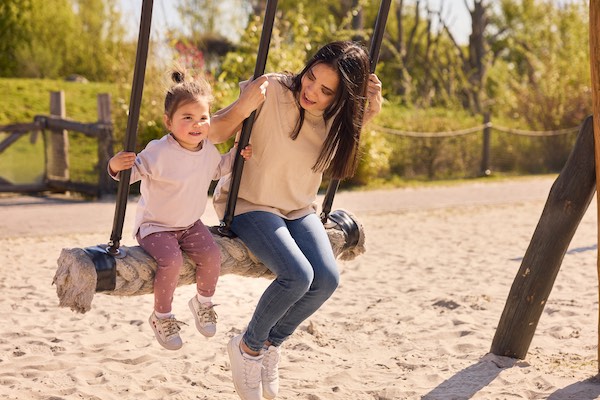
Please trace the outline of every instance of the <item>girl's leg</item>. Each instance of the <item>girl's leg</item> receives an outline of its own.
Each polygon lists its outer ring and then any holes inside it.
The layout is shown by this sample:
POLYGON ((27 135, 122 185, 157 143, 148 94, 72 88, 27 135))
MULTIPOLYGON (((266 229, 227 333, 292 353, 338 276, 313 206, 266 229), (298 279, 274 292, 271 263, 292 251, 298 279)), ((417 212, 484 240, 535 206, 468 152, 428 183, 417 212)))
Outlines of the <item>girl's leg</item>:
POLYGON ((137 238, 140 246, 154 258, 158 265, 154 281, 154 310, 160 313, 170 313, 171 309, 174 291, 177 286, 180 270, 183 263, 183 257, 178 242, 178 235, 174 232, 158 232, 147 236, 141 239, 138 234, 137 238))
POLYGON ((201 296, 210 297, 214 295, 218 279, 220 275, 221 261, 221 257, 220 250, 207 227, 199 220, 190 228, 183 232, 180 242, 181 249, 191 258, 196 265, 196 281, 197 291, 201 296))
POLYGON ((276 275, 276 279, 268 287, 261 297, 244 336, 244 342, 252 351, 259 351, 269 337, 270 331, 295 303, 304 296, 312 284, 314 275, 313 269, 309 261, 298 246, 287 227, 284 219, 268 212, 257 211, 238 215, 233 220, 231 228, 237 234, 250 250, 255 255, 276 275))
POLYGON ((313 268, 314 278, 308 292, 288 309, 287 313, 282 317, 272 329, 267 340, 274 346, 278 346, 293 333, 300 324, 321 307, 326 300, 333 294, 339 283, 339 272, 330 242, 324 227, 319 218, 316 214, 310 214, 305 217, 287 222, 288 229, 297 244, 313 268))

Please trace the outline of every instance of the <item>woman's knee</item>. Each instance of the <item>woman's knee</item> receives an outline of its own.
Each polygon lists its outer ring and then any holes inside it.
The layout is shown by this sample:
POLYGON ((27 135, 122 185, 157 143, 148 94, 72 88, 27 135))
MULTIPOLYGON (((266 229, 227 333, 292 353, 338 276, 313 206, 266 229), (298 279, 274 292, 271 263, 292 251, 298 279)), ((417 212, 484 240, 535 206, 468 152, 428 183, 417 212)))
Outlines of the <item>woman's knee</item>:
POLYGON ((315 277, 315 287, 320 291, 328 295, 330 295, 336 290, 339 285, 340 277, 337 267, 333 268, 324 269, 319 275, 315 277))
POLYGON ((310 288, 313 282, 314 278, 314 272, 310 266, 302 267, 290 268, 287 273, 281 274, 276 279, 287 289, 292 292, 299 294, 303 294, 307 292, 310 288))

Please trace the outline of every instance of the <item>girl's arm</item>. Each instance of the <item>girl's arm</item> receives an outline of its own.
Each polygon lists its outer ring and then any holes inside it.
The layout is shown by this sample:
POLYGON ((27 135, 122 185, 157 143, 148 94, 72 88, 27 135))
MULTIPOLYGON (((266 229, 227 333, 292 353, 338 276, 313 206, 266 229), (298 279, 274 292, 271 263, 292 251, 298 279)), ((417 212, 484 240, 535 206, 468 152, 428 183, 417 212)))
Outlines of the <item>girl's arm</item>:
POLYGON ((263 75, 254 80, 249 82, 242 90, 239 97, 235 102, 224 108, 216 112, 211 118, 211 124, 209 132, 209 140, 213 143, 221 143, 225 141, 239 130, 244 120, 265 101, 266 91, 268 84, 267 77, 263 75))
POLYGON ((122 151, 119 152, 109 160, 109 171, 110 175, 114 177, 121 171, 132 168, 134 164, 137 155, 133 152, 128 152, 122 151))

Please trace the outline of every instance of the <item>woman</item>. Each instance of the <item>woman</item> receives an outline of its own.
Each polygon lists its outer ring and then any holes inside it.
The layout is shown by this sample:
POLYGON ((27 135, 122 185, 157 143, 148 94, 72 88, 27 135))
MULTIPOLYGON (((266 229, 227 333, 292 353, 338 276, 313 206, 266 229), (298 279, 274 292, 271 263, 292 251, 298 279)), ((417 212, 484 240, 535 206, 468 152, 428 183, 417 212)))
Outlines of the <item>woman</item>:
MULTIPOLYGON (((233 338, 228 345, 233 379, 238 395, 243 399, 275 398, 279 388, 278 365, 281 344, 312 314, 329 298, 338 286, 339 276, 335 258, 326 232, 317 214, 316 197, 325 171, 337 180, 352 176, 357 166, 360 134, 363 124, 381 110, 381 83, 375 75, 369 73, 369 56, 356 42, 331 42, 318 51, 299 74, 266 74, 267 88, 265 101, 257 110, 251 136, 253 157, 245 163, 231 229, 264 264, 275 274, 276 278, 264 292, 244 333, 233 338)), ((222 219, 231 182, 231 174, 220 179, 215 191, 214 207, 222 219)), ((259 81, 251 83, 255 90, 261 83, 264 90, 264 76, 259 81)))

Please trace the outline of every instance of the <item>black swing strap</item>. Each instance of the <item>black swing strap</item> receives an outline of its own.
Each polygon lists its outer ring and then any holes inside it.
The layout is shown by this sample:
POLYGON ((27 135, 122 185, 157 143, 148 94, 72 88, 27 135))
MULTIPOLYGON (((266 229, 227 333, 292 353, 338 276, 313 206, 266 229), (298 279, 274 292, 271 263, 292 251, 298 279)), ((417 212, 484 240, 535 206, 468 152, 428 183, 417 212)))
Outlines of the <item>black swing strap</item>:
MULTIPOLYGON (((138 124, 140 112, 145 75, 147 57, 148 55, 149 41, 152 16, 153 0, 143 0, 142 7, 134 73, 133 82, 130 98, 130 105, 126 131, 125 144, 124 150, 130 152, 135 151, 138 124)), ((128 196, 131 173, 131 168, 121 172, 118 188, 116 206, 111 236, 108 245, 107 252, 116 257, 120 254, 119 249, 123 228, 128 196)))
MULTIPOLYGON (((232 177, 224 215, 218 230, 221 235, 231 237, 235 235, 230 231, 230 226, 233 219, 244 164, 244 160, 239 151, 235 155, 232 173, 232 177)), ((255 79, 264 74, 270 42, 277 6, 277 0, 268 0, 266 6, 265 15, 253 78, 255 79)), ((256 113, 255 111, 244 121, 238 143, 238 149, 242 149, 248 145, 256 113)))
MULTIPOLYGON (((375 73, 377 62, 378 62, 381 45, 390 8, 391 0, 382 0, 378 12, 369 50, 370 64, 370 72, 375 73)), ((331 179, 326 192, 322 206, 322 211, 320 216, 323 223, 326 223, 330 213, 335 195, 340 183, 340 179, 331 179)))

